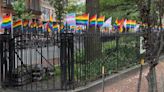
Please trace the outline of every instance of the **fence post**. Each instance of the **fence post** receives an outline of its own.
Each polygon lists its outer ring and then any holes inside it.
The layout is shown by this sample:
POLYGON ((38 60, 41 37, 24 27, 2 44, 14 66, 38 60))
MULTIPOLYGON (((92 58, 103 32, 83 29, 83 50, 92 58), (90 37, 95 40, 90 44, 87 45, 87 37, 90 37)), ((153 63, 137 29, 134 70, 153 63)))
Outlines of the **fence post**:
POLYGON ((105 68, 106 67, 102 66, 102 82, 103 80, 102 85, 102 92, 106 91, 104 90, 105 88, 105 82, 104 84, 105 80, 105 73, 104 75, 105 71, 105 68))
POLYGON ((75 87, 71 84, 74 82, 74 55, 73 55, 74 53, 73 48, 74 50, 73 43, 74 45, 73 38, 73 33, 61 33, 61 38, 60 36, 61 42, 60 55, 61 71, 61 88, 65 87, 67 90, 67 87, 71 88, 75 87))
POLYGON ((1 73, 2 69, 2 63, 3 53, 2 55, 3 50, 2 39, 2 35, 0 35, 0 90, 2 87, 2 71, 1 73))
POLYGON ((66 67, 66 44, 67 46, 66 39, 65 35, 66 37, 65 33, 61 33, 60 36, 61 45, 60 48, 60 62, 61 76, 60 74, 61 78, 61 87, 62 89, 67 87, 65 86, 67 85, 65 85, 67 81, 66 78, 67 78, 66 67))
POLYGON ((15 48, 14 38, 10 38, 9 41, 8 45, 9 43, 9 71, 8 78, 9 76, 9 84, 12 84, 12 80, 11 82, 10 80, 12 77, 12 71, 15 67, 15 58, 14 54, 15 56, 14 52, 15 48))
POLYGON ((116 67, 116 73, 118 70, 118 59, 119 47, 119 33, 117 31, 116 38, 116 46, 117 54, 116 59, 117 57, 117 61, 116 64, 117 62, 116 67))

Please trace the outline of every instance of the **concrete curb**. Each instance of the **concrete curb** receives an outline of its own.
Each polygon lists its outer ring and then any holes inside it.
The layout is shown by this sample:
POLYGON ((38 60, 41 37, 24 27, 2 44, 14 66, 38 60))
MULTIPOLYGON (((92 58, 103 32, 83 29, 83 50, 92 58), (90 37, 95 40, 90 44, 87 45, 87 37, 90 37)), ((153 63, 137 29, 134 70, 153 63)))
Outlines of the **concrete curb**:
MULTIPOLYGON (((142 65, 136 65, 136 66, 129 68, 125 70, 118 72, 120 73, 114 74, 105 78, 105 85, 108 85, 109 86, 114 83, 125 78, 129 75, 130 75, 134 74, 138 72, 141 66, 142 65)), ((99 89, 103 88, 101 87, 102 85, 102 81, 104 80, 100 79, 99 80, 89 83, 85 86, 80 87, 73 90, 65 91, 45 91, 48 92, 93 92, 93 90, 99 89)), ((2 92, 15 92, 17 91, 5 90, 4 91, 1 89, 0 88, 0 92, 2 91, 2 92)), ((161 57, 160 55, 159 61, 164 60, 164 55, 162 55, 161 57)), ((143 70, 144 69, 148 67, 148 64, 144 64, 143 66, 143 70)))
MULTIPOLYGON (((129 75, 136 74, 134 73, 138 72, 141 66, 142 65, 139 65, 132 67, 125 70, 119 72, 119 73, 109 76, 105 78, 105 85, 109 85, 108 86, 120 80, 125 78, 129 75)), ((102 87, 101 88, 102 84, 102 81, 104 80, 100 79, 94 82, 90 83, 89 83, 85 86, 74 89, 76 90, 66 91, 69 92, 94 92, 91 90, 95 89, 93 90, 97 89, 101 89, 102 87)), ((160 55, 159 62, 162 60, 164 60, 164 55, 162 55, 161 57, 160 55)), ((144 69, 148 67, 148 64, 144 64, 143 66, 143 70, 144 69)))
MULTIPOLYGON (((138 66, 135 66, 131 68, 121 71, 119 73, 109 76, 105 78, 105 85, 109 85, 108 86, 116 82, 125 78, 130 75, 135 74, 140 69, 140 65, 136 65, 138 66)), ((100 89, 102 88, 102 83, 103 79, 101 79, 92 83, 90 83, 84 87, 78 88, 72 91, 77 92, 94 92, 91 90, 100 89)), ((148 67, 148 66, 146 63, 143 67, 143 69, 148 67)))

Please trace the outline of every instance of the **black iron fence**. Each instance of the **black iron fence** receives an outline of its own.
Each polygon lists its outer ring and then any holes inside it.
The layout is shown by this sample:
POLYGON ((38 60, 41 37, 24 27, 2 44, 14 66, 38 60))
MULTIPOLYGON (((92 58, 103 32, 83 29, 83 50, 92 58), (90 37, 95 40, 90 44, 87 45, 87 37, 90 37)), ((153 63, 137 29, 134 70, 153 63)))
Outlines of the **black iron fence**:
POLYGON ((118 72, 121 70, 126 69, 133 66, 138 64, 139 63, 140 55, 140 36, 143 35, 139 33, 117 34, 96 34, 90 33, 92 34, 87 34, 75 35, 74 39, 75 37, 76 42, 74 45, 74 62, 75 62, 74 66, 75 82, 76 86, 86 85, 86 84, 90 82, 101 78, 102 76, 102 66, 106 67, 105 68, 105 76, 108 76, 118 72))
POLYGON ((140 58, 140 51, 139 53, 140 45, 140 37, 143 35, 140 33, 123 33, 121 34, 117 33, 109 34, 105 34, 97 32, 93 33, 63 33, 53 32, 49 33, 41 31, 35 32, 29 32, 21 31, 19 32, 14 32, 12 39, 10 35, 0 35, 1 39, 0 43, 1 69, 1 77, 2 85, 11 88, 18 90, 32 91, 49 90, 67 90, 76 88, 80 86, 83 86, 90 82, 100 79, 102 75, 101 70, 102 66, 106 67, 105 68, 105 75, 109 76, 122 70, 128 68, 137 64, 140 58))

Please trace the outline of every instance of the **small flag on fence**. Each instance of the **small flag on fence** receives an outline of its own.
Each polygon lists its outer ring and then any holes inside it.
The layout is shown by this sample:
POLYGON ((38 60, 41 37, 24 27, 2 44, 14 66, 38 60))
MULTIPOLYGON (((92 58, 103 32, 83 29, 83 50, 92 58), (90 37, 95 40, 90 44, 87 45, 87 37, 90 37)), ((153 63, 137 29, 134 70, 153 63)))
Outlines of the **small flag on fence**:
POLYGON ((123 24, 120 25, 118 30, 121 32, 123 32, 123 24))
POLYGON ((27 27, 29 24, 29 20, 24 20, 23 23, 23 27, 27 27))
POLYGON ((3 17, 2 23, 1 27, 3 28, 10 29, 12 25, 11 20, 12 22, 11 16, 9 15, 7 15, 3 17))
POLYGON ((16 29, 21 28, 22 24, 22 20, 19 20, 13 23, 13 29, 16 29))
POLYGON ((119 30, 120 32, 124 32, 123 31, 124 19, 120 20, 116 19, 115 24, 114 25, 115 29, 119 30))
POLYGON ((115 24, 118 26, 122 25, 124 23, 124 19, 120 20, 116 19, 115 24))
POLYGON ((140 27, 140 24, 137 24, 134 29, 135 32, 138 32, 140 27))
POLYGON ((49 21, 50 22, 52 23, 53 21, 53 16, 51 14, 49 21))
POLYGON ((60 26, 56 23, 54 23, 53 26, 54 31, 58 31, 59 27, 60 26))
POLYGON ((89 15, 90 14, 82 14, 84 15, 76 16, 76 24, 79 25, 88 25, 89 15))
POLYGON ((70 26, 70 30, 73 31, 76 29, 76 26, 70 26))
POLYGON ((90 26, 95 26, 96 25, 97 15, 93 15, 90 19, 90 26))
POLYGON ((53 28, 52 23, 49 22, 46 24, 47 32, 52 32, 53 30, 53 28))
POLYGON ((43 24, 41 23, 39 23, 38 28, 42 28, 43 24))
POLYGON ((105 16, 100 16, 97 20, 97 26, 100 27, 103 25, 105 18, 105 16))
POLYGON ((30 27, 32 28, 36 28, 37 27, 37 23, 36 22, 32 22, 34 23, 31 23, 30 27))
POLYGON ((0 30, 1 30, 2 18, 0 15, 0 30))
POLYGON ((68 26, 76 26, 76 14, 74 13, 69 13, 71 14, 67 14, 66 17, 66 22, 68 26))
POLYGON ((126 20, 126 28, 135 28, 136 24, 137 24, 135 20, 126 20))
POLYGON ((102 27, 109 27, 113 25, 111 25, 112 21, 112 17, 110 17, 110 18, 106 20, 102 27))
POLYGON ((61 24, 59 27, 58 33, 59 32, 64 32, 64 24, 61 24))

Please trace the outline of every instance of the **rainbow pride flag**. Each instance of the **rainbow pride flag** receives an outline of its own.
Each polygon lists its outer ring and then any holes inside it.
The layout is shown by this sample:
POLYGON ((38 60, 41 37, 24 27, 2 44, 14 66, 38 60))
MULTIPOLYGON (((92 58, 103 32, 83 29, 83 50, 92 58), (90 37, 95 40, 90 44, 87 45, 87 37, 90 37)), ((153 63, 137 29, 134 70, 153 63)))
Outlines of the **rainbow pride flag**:
POLYGON ((123 24, 121 24, 118 29, 120 32, 123 32, 123 24))
POLYGON ((39 23, 38 28, 42 28, 43 26, 43 24, 41 23, 39 23))
POLYGON ((59 27, 60 26, 56 23, 57 24, 53 24, 53 29, 54 31, 58 31, 59 27))
POLYGON ((32 28, 36 28, 37 27, 37 23, 36 22, 32 22, 30 26, 32 28))
POLYGON ((105 16, 100 16, 97 20, 97 26, 100 27, 103 25, 105 18, 105 16))
POLYGON ((90 19, 90 26, 95 26, 96 25, 97 15, 93 15, 90 19))
POLYGON ((69 13, 71 14, 67 14, 66 17, 66 22, 68 26, 76 26, 76 14, 74 13, 69 13))
POLYGON ((123 24, 124 23, 124 19, 120 20, 116 19, 115 24, 115 25, 119 26, 123 24))
POLYGON ((76 16, 76 24, 79 25, 88 25, 89 15, 90 14, 82 14, 84 15, 76 16))
POLYGON ((46 24, 47 32, 52 32, 53 30, 53 28, 52 23, 49 22, 46 24))
POLYGON ((70 26, 70 30, 73 31, 76 29, 76 26, 70 26))
POLYGON ((115 24, 114 25, 115 29, 120 30, 118 31, 123 32, 123 29, 124 19, 120 20, 116 19, 115 24))
POLYGON ((29 24, 29 20, 24 20, 23 23, 23 27, 27 27, 29 24))
POLYGON ((53 16, 51 14, 49 21, 52 22, 53 22, 53 16))
POLYGON ((21 28, 22 24, 22 20, 19 20, 13 23, 13 29, 16 29, 21 28))
POLYGON ((137 23, 136 22, 135 20, 127 20, 126 23, 126 28, 135 28, 137 23))
POLYGON ((59 27, 59 28, 58 32, 62 32, 61 33, 65 31, 64 28, 64 24, 61 24, 59 27))
POLYGON ((7 15, 8 16, 3 16, 2 25, 1 23, 1 28, 3 28, 10 29, 12 25, 11 20, 12 22, 11 16, 7 15))

